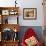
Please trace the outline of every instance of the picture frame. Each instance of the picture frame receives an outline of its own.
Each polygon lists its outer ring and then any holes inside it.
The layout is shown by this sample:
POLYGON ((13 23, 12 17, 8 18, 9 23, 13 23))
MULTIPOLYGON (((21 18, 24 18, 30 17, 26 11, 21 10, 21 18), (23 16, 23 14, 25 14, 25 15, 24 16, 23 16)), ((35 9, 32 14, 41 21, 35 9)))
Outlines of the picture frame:
POLYGON ((9 10, 2 10, 2 15, 9 15, 9 10))
POLYGON ((37 8, 24 8, 23 11, 23 19, 28 20, 36 20, 37 18, 37 8))
POLYGON ((11 15, 17 15, 19 13, 15 10, 10 10, 9 13, 11 15))

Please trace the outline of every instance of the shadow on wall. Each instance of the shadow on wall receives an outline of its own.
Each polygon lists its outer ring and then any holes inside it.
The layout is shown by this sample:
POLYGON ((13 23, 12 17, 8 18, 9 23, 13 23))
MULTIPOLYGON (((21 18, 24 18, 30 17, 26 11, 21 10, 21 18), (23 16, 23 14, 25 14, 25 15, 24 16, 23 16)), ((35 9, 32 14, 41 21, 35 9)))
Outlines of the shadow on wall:
POLYGON ((35 31, 40 42, 43 43, 43 31, 41 26, 21 26, 20 29, 19 35, 20 43, 22 39, 24 34, 28 28, 31 28, 35 31))

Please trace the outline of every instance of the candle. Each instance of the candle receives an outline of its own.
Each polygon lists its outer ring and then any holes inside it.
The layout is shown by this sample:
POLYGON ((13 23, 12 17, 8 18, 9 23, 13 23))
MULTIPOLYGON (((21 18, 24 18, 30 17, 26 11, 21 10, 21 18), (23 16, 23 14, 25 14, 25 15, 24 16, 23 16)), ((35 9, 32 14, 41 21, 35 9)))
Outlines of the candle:
POLYGON ((17 32, 16 28, 15 27, 14 32, 17 32))

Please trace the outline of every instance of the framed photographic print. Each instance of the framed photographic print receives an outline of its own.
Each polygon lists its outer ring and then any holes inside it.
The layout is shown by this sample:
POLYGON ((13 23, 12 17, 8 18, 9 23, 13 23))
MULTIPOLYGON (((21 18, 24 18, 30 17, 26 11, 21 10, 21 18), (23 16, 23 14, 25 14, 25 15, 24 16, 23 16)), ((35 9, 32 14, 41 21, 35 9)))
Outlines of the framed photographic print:
POLYGON ((14 15, 14 10, 10 10, 9 13, 10 15, 14 15))
POLYGON ((10 10, 9 13, 11 15, 17 15, 18 12, 17 11, 13 9, 14 10, 10 10))
POLYGON ((23 11, 23 19, 28 20, 36 20, 37 16, 37 8, 24 8, 23 11))
POLYGON ((9 15, 9 10, 2 10, 2 15, 9 15))

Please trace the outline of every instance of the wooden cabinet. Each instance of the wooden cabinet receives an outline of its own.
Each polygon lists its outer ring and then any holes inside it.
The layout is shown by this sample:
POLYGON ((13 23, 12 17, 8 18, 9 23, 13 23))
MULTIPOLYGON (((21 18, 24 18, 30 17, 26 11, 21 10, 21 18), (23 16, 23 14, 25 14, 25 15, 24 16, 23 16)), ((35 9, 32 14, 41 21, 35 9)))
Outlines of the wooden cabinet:
POLYGON ((18 32, 19 32, 18 15, 20 15, 18 14, 19 12, 18 11, 19 10, 19 7, 0 7, 0 32, 2 33, 0 35, 1 35, 1 38, 0 39, 2 40, 0 41, 0 46, 18 46, 19 39, 17 39, 18 37, 17 35, 18 35, 18 32), (13 18, 9 18, 9 17, 13 17, 13 18), (9 19, 11 20, 9 21, 9 19), (13 22, 15 22, 14 24, 13 22), (12 32, 12 34, 10 34, 12 32), (7 35, 6 37, 5 35, 7 35), (11 39, 9 39, 11 37, 11 39), (14 19, 12 20, 12 19, 14 19), (2 37, 2 36, 4 36, 2 37), (15 17, 15 18, 14 18, 15 17), (12 22, 11 22, 12 21, 12 22), (9 23, 10 22, 10 23, 9 23), (6 33, 6 34, 5 34, 6 33), (4 34, 5 34, 5 35, 4 34), (17 38, 16 37, 17 37, 17 38), (7 41, 8 40, 8 41, 7 41))
POLYGON ((18 34, 16 34, 16 37, 17 37, 17 41, 13 33, 18 33, 19 32, 19 25, 15 25, 15 24, 3 24, 1 25, 1 36, 3 35, 3 37, 1 37, 1 44, 2 46, 18 46, 18 43, 19 43, 19 39, 18 39, 18 36, 17 36, 18 34), (5 30, 6 28, 11 29, 10 32, 12 32, 12 34, 10 35, 11 34, 6 32, 6 30, 5 30), (16 32, 14 31, 15 28, 17 30, 16 32), (9 35, 8 37, 6 35, 9 35), (6 34, 4 34, 6 32, 6 34), (6 37, 8 38, 6 39, 6 37), (9 37, 11 38, 9 39, 9 37), (5 36, 4 35, 5 35, 5 36), (15 40, 14 40, 15 39, 15 40))

